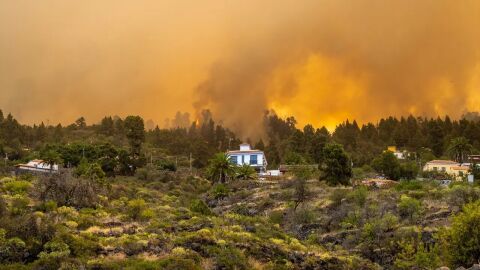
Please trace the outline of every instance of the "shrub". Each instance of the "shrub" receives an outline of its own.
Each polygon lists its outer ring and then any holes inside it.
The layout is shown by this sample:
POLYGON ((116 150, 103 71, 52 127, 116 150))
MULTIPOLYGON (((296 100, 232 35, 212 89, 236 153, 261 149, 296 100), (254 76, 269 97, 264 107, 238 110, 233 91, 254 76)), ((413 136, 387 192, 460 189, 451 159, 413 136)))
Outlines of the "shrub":
POLYGON ((398 223, 398 218, 391 214, 387 214, 380 219, 374 219, 364 225, 361 232, 362 245, 364 248, 362 251, 364 255, 368 257, 372 255, 372 251, 378 248, 385 246, 385 241, 387 237, 387 233, 393 230, 397 227, 398 223))
POLYGON ((307 209, 302 208, 294 212, 294 222, 297 224, 306 224, 311 223, 315 220, 316 216, 313 211, 311 211, 307 209))
POLYGON ((212 193, 215 199, 220 199, 228 196, 230 192, 230 191, 226 185, 222 184, 216 184, 213 188, 212 193))
POLYGON ((284 212, 282 211, 272 211, 269 216, 270 223, 271 222, 275 224, 282 224, 283 222, 284 216, 284 212))
POLYGON ((348 196, 346 196, 348 200, 358 205, 363 207, 365 204, 367 200, 368 194, 368 190, 366 187, 362 186, 361 186, 357 188, 356 188, 351 192, 346 195, 348 196))
POLYGON ((208 207, 204 201, 199 199, 195 199, 194 201, 193 199, 190 205, 190 210, 196 213, 198 213, 204 215, 211 215, 213 214, 209 207, 208 207))
POLYGON ((412 269, 435 269, 440 266, 440 259, 437 254, 437 250, 435 248, 431 249, 426 249, 422 242, 416 243, 413 241, 407 241, 403 240, 399 244, 401 250, 402 251, 398 253, 394 262, 394 266, 398 269, 403 269, 407 270, 412 269))
POLYGON ((175 163, 173 161, 165 160, 167 159, 163 159, 157 162, 157 166, 159 170, 165 170, 173 172, 177 171, 177 167, 175 163))
POLYGON ((30 201, 28 197, 23 196, 19 195, 14 195, 11 201, 11 213, 15 215, 20 215, 26 212, 27 209, 30 201))
POLYGON ((479 228, 480 220, 480 201, 479 201, 465 205, 462 212, 453 217, 451 227, 439 235, 445 249, 445 255, 453 266, 468 266, 478 262, 478 258, 480 258, 480 232, 479 228))
POLYGON ((120 238, 121 240, 121 245, 123 249, 124 252, 129 256, 135 255, 145 251, 146 248, 149 242, 140 240, 137 236, 133 235, 124 235, 120 238))
POLYGON ((14 238, 6 239, 5 234, 5 230, 0 229, 0 263, 7 263, 18 262, 22 261, 24 257, 27 253, 25 252, 27 251, 25 242, 19 238, 15 237, 14 238))
POLYGON ((458 185, 453 185, 450 190, 449 195, 450 203, 455 206, 460 207, 461 207, 466 204, 473 202, 480 199, 480 189, 471 186, 467 184, 468 185, 462 184, 456 184, 458 185))
POLYGON ((22 195, 27 193, 32 186, 32 185, 30 182, 22 180, 18 181, 11 181, 4 184, 4 189, 12 194, 18 194, 22 195))
POLYGON ((424 187, 423 186, 422 182, 414 180, 401 180, 403 181, 399 181, 399 182, 395 187, 396 190, 399 191, 407 191, 420 190, 424 187))
POLYGON ((35 261, 39 269, 61 269, 62 263, 67 259, 70 254, 70 250, 67 244, 60 240, 56 239, 48 242, 44 246, 44 251, 40 252, 38 256, 39 260, 35 261))
POLYGON ((142 199, 133 199, 135 200, 130 200, 127 205, 127 212, 128 216, 134 220, 136 220, 140 219, 142 211, 145 210, 146 206, 146 204, 144 200, 142 199))
POLYGON ((334 189, 330 196, 330 200, 332 201, 332 206, 336 207, 340 205, 341 205, 342 201, 347 198, 349 191, 348 189, 338 188, 336 189, 334 189))
POLYGON ((400 216, 405 217, 403 218, 408 218, 412 221, 416 219, 421 213, 423 209, 422 210, 422 205, 420 201, 416 199, 409 197, 405 195, 401 195, 400 201, 397 206, 400 216))
POLYGON ((37 206, 37 208, 36 208, 38 211, 49 212, 55 211, 58 207, 56 202, 54 201, 49 200, 49 201, 44 202, 37 206))
POLYGON ((247 260, 244 254, 240 250, 230 247, 224 247, 220 248, 216 247, 214 249, 217 269, 234 270, 244 270, 249 269, 247 260))

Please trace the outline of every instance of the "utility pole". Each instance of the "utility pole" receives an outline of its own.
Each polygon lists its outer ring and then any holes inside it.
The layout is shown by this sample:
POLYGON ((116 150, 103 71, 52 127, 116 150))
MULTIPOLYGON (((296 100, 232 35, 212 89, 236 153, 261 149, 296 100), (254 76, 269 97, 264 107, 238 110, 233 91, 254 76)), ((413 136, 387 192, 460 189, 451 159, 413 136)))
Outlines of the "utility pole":
POLYGON ((192 154, 190 151, 189 160, 190 170, 190 174, 192 174, 192 154))

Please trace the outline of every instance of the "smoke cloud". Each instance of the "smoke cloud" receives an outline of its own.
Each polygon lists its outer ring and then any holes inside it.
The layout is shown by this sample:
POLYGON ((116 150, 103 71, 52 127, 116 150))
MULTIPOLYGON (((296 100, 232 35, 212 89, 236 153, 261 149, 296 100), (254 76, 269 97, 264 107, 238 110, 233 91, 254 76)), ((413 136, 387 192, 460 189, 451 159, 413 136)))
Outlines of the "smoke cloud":
POLYGON ((186 117, 175 116, 176 111, 188 111, 199 119, 203 110, 210 109, 214 117, 246 137, 260 134, 264 111, 272 109, 282 116, 294 115, 301 125, 309 123, 331 127, 348 118, 363 121, 373 121, 387 115, 421 115, 432 116, 448 114, 456 118, 468 110, 480 110, 480 2, 473 0, 458 1, 440 0, 393 0, 388 2, 377 0, 336 1, 332 0, 274 1, 161 1, 86 1, 75 3, 57 0, 35 1, 20 0, 14 1, 0 0, 0 107, 15 114, 23 121, 34 122, 47 120, 69 122, 82 115, 94 122, 108 114, 139 114, 158 123, 174 116, 174 126, 184 126, 186 117))

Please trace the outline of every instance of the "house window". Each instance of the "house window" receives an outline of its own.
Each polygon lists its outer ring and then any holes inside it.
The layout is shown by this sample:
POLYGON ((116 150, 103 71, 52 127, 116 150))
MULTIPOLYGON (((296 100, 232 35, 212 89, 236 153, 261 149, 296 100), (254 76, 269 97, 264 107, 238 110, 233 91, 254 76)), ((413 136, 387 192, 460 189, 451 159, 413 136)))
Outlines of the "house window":
POLYGON ((444 172, 446 171, 446 167, 442 167, 441 169, 443 173, 444 172))
POLYGON ((439 169, 437 167, 433 167, 433 171, 437 171, 439 169))
POLYGON ((251 155, 250 158, 250 163, 251 165, 255 165, 258 164, 257 155, 251 155))
POLYGON ((237 164, 238 163, 238 159, 237 156, 230 156, 230 162, 234 164, 237 164))

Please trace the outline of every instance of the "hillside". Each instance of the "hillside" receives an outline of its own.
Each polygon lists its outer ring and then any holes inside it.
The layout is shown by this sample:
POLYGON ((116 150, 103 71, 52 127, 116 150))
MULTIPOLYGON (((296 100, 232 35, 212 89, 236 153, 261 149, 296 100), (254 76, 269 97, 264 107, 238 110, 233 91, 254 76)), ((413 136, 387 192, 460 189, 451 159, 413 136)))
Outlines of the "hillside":
POLYGON ((431 269, 448 262, 439 256, 442 241, 439 237, 442 227, 451 225, 451 216, 460 212, 462 205, 480 198, 480 190, 475 187, 460 185, 442 187, 430 182, 403 182, 391 188, 368 190, 363 187, 329 187, 317 180, 306 181, 307 199, 294 210, 298 182, 294 179, 264 180, 233 180, 226 184, 213 184, 205 179, 169 172, 158 172, 143 179, 135 177, 118 177, 102 181, 82 179, 63 174, 43 177, 22 176, 17 178, 5 177, 0 181, 1 198, 0 203, 0 251, 1 269, 382 269, 412 269, 431 269))
MULTIPOLYGON (((256 214, 241 213, 240 208, 233 212, 234 205, 209 209, 203 200, 208 197, 218 195, 207 180, 197 178, 166 174, 157 179, 147 182, 130 177, 117 178, 102 186, 89 186, 85 183, 75 183, 76 194, 64 201, 68 183, 59 181, 75 181, 66 175, 41 178, 5 178, 1 180, 2 208, 0 254, 3 269, 92 269, 313 269, 377 269, 372 263, 343 251, 329 251, 317 243, 299 240, 258 210, 256 214), (27 263, 22 267, 19 262, 27 263)), ((240 191, 216 201, 223 203, 242 196, 240 191)), ((263 196, 268 186, 261 185, 254 190, 253 196, 263 196)), ((258 185, 253 182, 238 183, 231 185, 258 185)))

